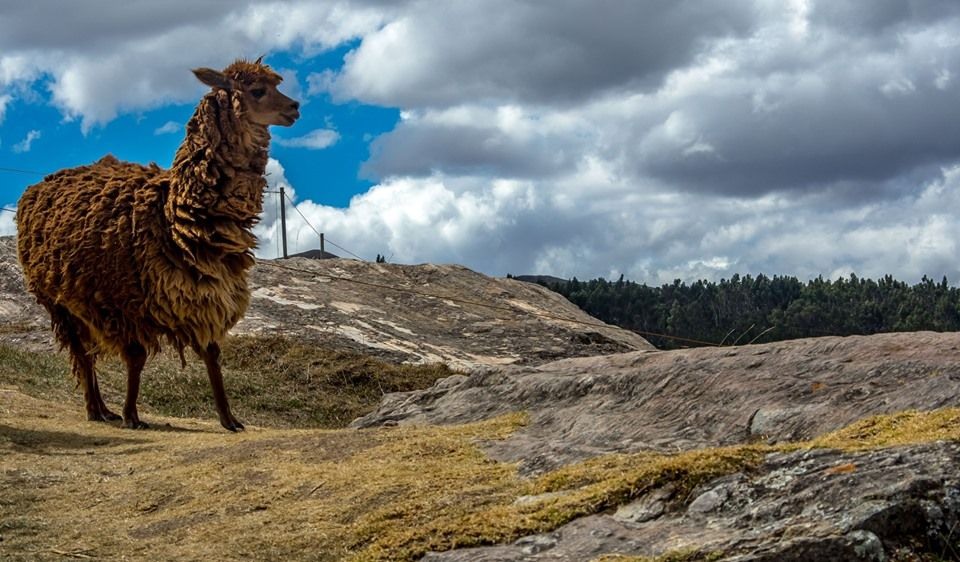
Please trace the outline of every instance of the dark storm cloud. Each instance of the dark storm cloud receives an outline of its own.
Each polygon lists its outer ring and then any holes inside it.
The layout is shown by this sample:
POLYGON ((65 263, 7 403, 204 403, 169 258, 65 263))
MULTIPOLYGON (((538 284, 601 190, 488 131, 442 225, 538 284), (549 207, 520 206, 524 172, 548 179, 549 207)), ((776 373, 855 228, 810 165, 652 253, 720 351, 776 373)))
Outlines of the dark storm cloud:
POLYGON ((960 112, 956 108, 960 70, 960 2, 851 1, 846 2, 776 3, 651 2, 551 3, 502 2, 492 9, 486 4, 423 5, 366 37, 330 82, 339 95, 405 108, 496 107, 511 103, 535 112, 567 112, 581 127, 521 139, 487 122, 439 123, 414 116, 377 141, 365 171, 370 176, 450 174, 485 174, 496 177, 552 177, 573 170, 582 156, 603 159, 640 184, 650 179, 677 189, 743 197, 778 191, 835 191, 840 199, 860 191, 865 198, 893 195, 876 185, 905 185, 896 178, 960 159, 960 112), (606 112, 596 109, 606 103, 619 108, 606 112))
MULTIPOLYGON (((922 169, 931 169, 960 159, 960 112, 957 107, 960 60, 955 46, 945 41, 944 29, 960 33, 960 19, 935 20, 920 28, 911 20, 911 30, 890 43, 882 37, 838 35, 820 28, 810 28, 807 44, 828 56, 807 59, 799 66, 788 51, 781 55, 791 62, 780 71, 757 72, 771 64, 768 59, 755 66, 748 56, 757 53, 750 48, 733 52, 736 70, 716 77, 710 85, 666 103, 671 112, 656 128, 638 132, 636 151, 627 153, 638 176, 653 176, 683 189, 746 196, 780 190, 827 190, 846 185, 876 186, 922 169)), ((885 26, 897 25, 891 17, 879 18, 885 26)), ((764 54, 775 61, 778 55, 764 54)))
POLYGON ((233 11, 242 9, 247 3, 233 0, 172 0, 168 1, 144 0, 117 1, 107 0, 64 1, 59 0, 4 0, 0 5, 0 49, 87 49, 94 45, 110 45, 119 40, 127 40, 188 23, 202 29, 204 24, 215 23, 233 11))
POLYGON ((740 98, 705 99, 683 106, 697 137, 690 139, 658 139, 655 131, 639 143, 636 174, 652 175, 686 189, 724 193, 741 196, 790 189, 819 189, 846 182, 865 183, 883 182, 933 163, 960 159, 960 113, 956 109, 956 91, 931 89, 891 100, 864 84, 860 96, 839 96, 822 99, 797 100, 771 113, 757 114, 740 98), (702 143, 703 150, 696 150, 696 142, 702 143))
POLYGON ((943 18, 954 17, 960 14, 960 4, 953 0, 858 0, 826 1, 821 0, 811 3, 810 18, 811 24, 817 27, 824 26, 841 30, 845 33, 853 35, 871 35, 915 25, 927 25, 943 18))
POLYGON ((667 72, 690 61, 708 39, 746 34, 757 18, 750 1, 730 0, 726 2, 605 0, 590 2, 559 0, 552 2, 514 2, 504 1, 423 3, 377 33, 366 37, 358 49, 347 56, 345 68, 330 85, 334 95, 387 105, 414 107, 455 105, 466 98, 528 103, 567 103, 579 101, 605 89, 628 86, 655 87, 667 72))

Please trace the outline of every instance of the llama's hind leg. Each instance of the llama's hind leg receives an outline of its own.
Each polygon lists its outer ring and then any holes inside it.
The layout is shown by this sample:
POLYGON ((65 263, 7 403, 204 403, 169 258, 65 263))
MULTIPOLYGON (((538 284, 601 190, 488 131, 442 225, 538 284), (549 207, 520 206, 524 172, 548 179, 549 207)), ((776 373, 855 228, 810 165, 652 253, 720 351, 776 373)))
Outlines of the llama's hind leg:
POLYGON ((219 345, 215 342, 210 344, 205 348, 194 346, 194 350, 203 360, 206 367, 221 425, 226 429, 233 432, 244 430, 244 426, 231 413, 223 382, 221 367, 219 363, 220 351, 219 345))
POLYGON ((103 400, 100 391, 95 369, 96 356, 89 351, 88 346, 85 342, 89 341, 88 334, 81 323, 69 314, 65 309, 59 308, 55 313, 55 322, 57 336, 68 348, 71 359, 72 371, 83 391, 87 414, 87 419, 93 421, 113 421, 121 419, 118 415, 109 410, 103 400))
POLYGON ((137 408, 137 401, 139 393, 141 374, 147 358, 147 353, 144 347, 138 342, 132 342, 123 348, 123 358, 127 368, 127 382, 126 397, 123 410, 124 427, 132 429, 144 429, 150 427, 145 423, 139 420, 137 408))
POLYGON ((98 421, 113 421, 122 420, 121 416, 109 410, 106 405, 102 397, 99 387, 96 371, 93 367, 93 358, 91 358, 91 367, 90 371, 92 375, 91 377, 92 381, 88 385, 92 387, 92 394, 96 404, 99 414, 98 421))
POLYGON ((76 351, 71 347, 70 351, 73 371, 83 389, 88 421, 112 421, 122 419, 118 415, 108 409, 101 396, 95 370, 95 357, 83 351, 76 351))

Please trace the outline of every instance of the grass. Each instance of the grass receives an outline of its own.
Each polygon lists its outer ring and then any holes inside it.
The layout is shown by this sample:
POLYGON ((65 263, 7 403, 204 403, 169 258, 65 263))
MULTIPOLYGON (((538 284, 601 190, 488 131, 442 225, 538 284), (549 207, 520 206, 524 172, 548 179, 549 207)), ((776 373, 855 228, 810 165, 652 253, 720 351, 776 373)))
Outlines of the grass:
MULTIPOLYGON (((251 424, 246 432, 231 436, 219 428, 206 397, 198 397, 206 376, 179 372, 177 358, 165 358, 146 380, 165 400, 149 394, 146 399, 160 422, 150 431, 121 431, 113 425, 85 422, 62 356, 0 348, 0 488, 0 558, 16 560, 59 559, 63 557, 249 560, 286 559, 376 561, 414 561, 427 552, 509 542, 530 534, 551 531, 576 518, 609 510, 671 482, 680 503, 699 484, 716 477, 757 467, 768 453, 825 447, 852 451, 960 438, 960 408, 876 416, 811 441, 777 445, 749 444, 664 455, 647 453, 608 455, 561 468, 530 480, 519 478, 515 465, 489 460, 477 443, 506 438, 528 422, 521 412, 467 425, 347 430, 277 428, 281 425, 343 424, 345 413, 319 415, 306 411, 350 395, 358 405, 379 397, 381 387, 431 383, 434 375, 351 355, 341 355, 282 340, 238 338, 224 350, 236 410, 268 420, 269 429, 251 424), (201 411, 202 419, 164 417, 162 412, 201 411), (157 381, 197 390, 176 392, 157 381), (287 392, 297 394, 301 410, 294 408, 287 392), (541 500, 517 502, 517 498, 534 496, 541 500), (74 403, 64 403, 61 396, 73 396, 74 403), (185 386, 184 375, 198 380, 185 386)), ((603 561, 690 562, 715 559, 718 554, 684 550, 653 557, 606 557, 603 561)))
MULTIPOLYGON (((244 422, 268 426, 333 428, 346 426, 350 421, 374 410, 384 393, 406 391, 429 387, 438 379, 456 373, 442 364, 413 365, 388 363, 365 355, 319 347, 280 336, 256 337, 231 337, 224 343, 222 356, 227 390, 233 412, 244 422)), ((149 360, 144 371, 139 404, 143 412, 170 416, 208 418, 216 416, 210 387, 202 361, 188 354, 186 367, 182 368, 177 353, 165 352, 149 360)), ((24 350, 0 343, 0 369, 4 374, 2 381, 19 387, 28 394, 68 401, 82 411, 82 395, 71 375, 66 355, 24 350)), ((117 358, 105 358, 98 363, 98 375, 105 400, 116 411, 120 410, 124 396, 125 370, 117 358)))

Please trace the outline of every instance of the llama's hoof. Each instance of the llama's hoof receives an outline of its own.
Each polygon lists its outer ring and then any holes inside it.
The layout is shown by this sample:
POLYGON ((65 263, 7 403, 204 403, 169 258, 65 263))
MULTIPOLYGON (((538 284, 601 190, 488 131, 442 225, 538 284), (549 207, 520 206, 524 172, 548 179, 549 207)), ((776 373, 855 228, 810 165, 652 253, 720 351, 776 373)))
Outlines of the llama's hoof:
POLYGON ((143 421, 137 420, 124 420, 123 427, 127 429, 132 429, 136 430, 141 429, 148 429, 149 425, 143 421))
POLYGON ((221 420, 221 425, 226 429, 232 432, 244 431, 244 425, 240 422, 234 419, 226 421, 221 420))
POLYGON ((104 409, 100 411, 91 413, 92 412, 88 412, 88 420, 91 421, 104 422, 117 421, 122 419, 121 416, 114 413, 109 410, 104 409))

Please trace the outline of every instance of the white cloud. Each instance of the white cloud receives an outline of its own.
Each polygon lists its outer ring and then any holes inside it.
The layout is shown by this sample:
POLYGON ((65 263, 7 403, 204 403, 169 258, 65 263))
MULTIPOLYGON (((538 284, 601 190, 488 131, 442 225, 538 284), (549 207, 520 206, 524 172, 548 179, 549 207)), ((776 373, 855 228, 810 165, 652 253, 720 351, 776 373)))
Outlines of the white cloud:
MULTIPOLYGON (((886 5, 877 8, 876 21, 859 22, 855 33, 831 25, 827 16, 845 21, 855 13, 842 10, 831 12, 821 2, 795 1, 788 11, 758 0, 752 12, 740 3, 725 8, 726 34, 714 38, 709 30, 688 35, 704 13, 688 14, 678 3, 647 23, 671 27, 679 37, 665 42, 678 48, 674 53, 654 48, 644 61, 621 65, 618 58, 593 43, 559 35, 564 25, 585 15, 566 5, 550 10, 504 3, 502 9, 455 20, 493 31, 491 37, 475 37, 447 20, 448 11, 421 7, 365 37, 357 49, 348 54, 342 71, 309 76, 310 92, 329 91, 343 99, 359 99, 402 108, 398 128, 375 140, 363 173, 375 179, 397 176, 482 175, 498 178, 546 178, 571 173, 584 159, 599 159, 640 185, 654 180, 684 191, 750 196, 779 191, 830 192, 842 184, 845 199, 856 185, 866 196, 871 186, 888 185, 933 163, 944 164, 960 156, 960 129, 949 77, 960 70, 955 41, 947 40, 960 32, 960 8, 943 4, 940 10, 897 11, 886 5), (538 52, 556 44, 576 49, 560 78, 537 66, 538 52), (538 22, 529 33, 506 36, 529 19, 538 22), (595 65, 611 71, 602 81, 589 73, 595 65), (501 118, 513 115, 514 128, 501 118)), ((630 11, 620 5, 582 23, 609 30, 624 52, 631 52, 641 39, 618 37, 609 16, 630 11)))
MULTIPOLYGON (((15 212, 4 211, 0 210, 0 236, 8 236, 16 234, 15 212)), ((9 209, 15 211, 16 207, 13 203, 3 205, 4 209, 9 209)))
MULTIPOLYGON (((584 279, 615 272, 650 283, 668 283, 678 278, 686 280, 730 278, 734 273, 781 273, 807 278, 851 272, 874 278, 890 273, 908 281, 917 281, 924 275, 960 280, 960 261, 956 260, 960 226, 945 210, 960 208, 960 164, 945 170, 917 193, 857 210, 811 208, 806 200, 772 195, 755 200, 699 194, 677 195, 654 185, 643 193, 626 194, 618 188, 576 191, 573 186, 559 187, 576 200, 573 206, 566 205, 550 182, 499 180, 492 183, 477 177, 392 178, 355 197, 346 210, 295 199, 307 222, 292 207, 287 210, 288 245, 291 254, 320 246, 311 225, 326 234, 327 238, 368 259, 377 254, 391 256, 391 261, 407 263, 463 263, 492 274, 532 272, 584 279)), ((266 203, 264 221, 257 227, 261 257, 276 257, 279 227, 274 203, 266 203)), ((271 182, 293 192, 278 163, 271 162, 271 182)), ((572 183, 582 188, 603 174, 583 168, 572 183)))
POLYGON ((12 100, 12 97, 9 95, 0 95, 0 123, 2 123, 4 119, 7 106, 12 100))
POLYGON ((942 69, 937 72, 936 78, 934 79, 934 83, 937 88, 941 90, 946 90, 949 86, 951 82, 952 78, 952 72, 948 69, 942 69))
POLYGON ((33 142, 41 137, 41 131, 37 130, 30 130, 27 134, 24 139, 12 146, 13 153, 25 153, 31 150, 33 142))
MULTIPOLYGON (((401 262, 429 261, 462 263, 479 258, 479 262, 470 262, 475 267, 504 267, 505 259, 514 257, 512 252, 500 252, 498 248, 513 247, 517 249, 524 243, 522 239, 511 240, 513 230, 526 227, 517 221, 540 204, 532 185, 526 182, 500 180, 489 185, 484 180, 463 178, 449 179, 439 177, 426 179, 398 179, 375 186, 365 194, 354 197, 347 209, 340 209, 317 204, 311 201, 296 201, 298 211, 289 208, 286 214, 289 253, 294 253, 318 247, 319 242, 313 228, 325 233, 329 239, 359 255, 369 258, 379 253, 401 262), (499 240, 491 245, 491 238, 499 240)), ((261 240, 259 254, 268 258, 276 256, 279 231, 276 204, 267 199, 264 218, 255 231, 261 240)), ((289 186, 278 163, 269 165, 271 185, 289 186)))
POLYGON ((375 3, 336 1, 329 2, 293 1, 215 1, 199 3, 182 0, 162 3, 130 2, 118 7, 112 3, 98 0, 83 3, 14 5, 3 4, 0 29, 0 95, 17 95, 16 89, 45 77, 54 102, 67 119, 80 121, 84 134, 122 114, 195 99, 201 87, 188 70, 200 66, 222 67, 239 55, 254 58, 262 54, 293 48, 311 52, 329 48, 377 29, 393 8, 375 3))
POLYGON ((154 135, 159 135, 170 134, 180 132, 183 130, 183 125, 175 121, 168 121, 159 127, 154 130, 154 135))
POLYGON ((282 146, 304 148, 315 150, 327 148, 335 144, 341 138, 337 131, 330 129, 316 129, 302 136, 293 138, 277 138, 273 141, 282 146))

